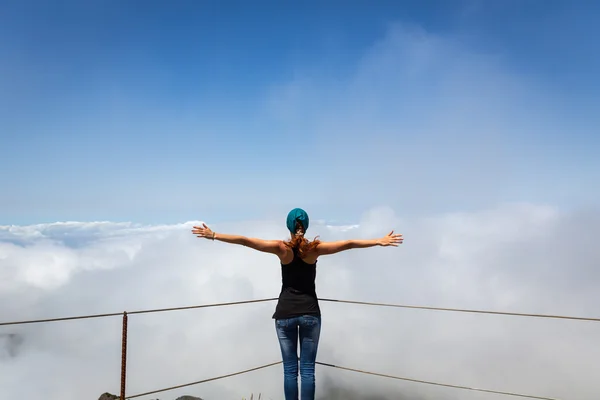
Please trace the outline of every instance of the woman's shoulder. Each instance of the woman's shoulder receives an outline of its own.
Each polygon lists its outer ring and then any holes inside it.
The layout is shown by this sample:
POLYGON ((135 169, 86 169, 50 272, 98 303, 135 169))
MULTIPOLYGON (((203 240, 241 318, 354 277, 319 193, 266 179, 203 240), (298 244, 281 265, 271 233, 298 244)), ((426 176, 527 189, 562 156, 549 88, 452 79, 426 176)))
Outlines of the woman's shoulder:
POLYGON ((282 240, 282 252, 279 257, 282 264, 288 264, 292 262, 293 261, 295 257, 295 253, 293 249, 287 245, 282 240))

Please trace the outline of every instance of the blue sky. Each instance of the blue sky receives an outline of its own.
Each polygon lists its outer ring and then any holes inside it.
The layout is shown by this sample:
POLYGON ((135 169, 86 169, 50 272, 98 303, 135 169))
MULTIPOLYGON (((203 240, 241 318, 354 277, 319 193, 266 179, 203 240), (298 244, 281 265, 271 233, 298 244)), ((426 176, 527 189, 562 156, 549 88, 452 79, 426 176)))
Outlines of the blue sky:
POLYGON ((600 199, 596 183, 600 178, 598 126, 600 52, 598 20, 600 3, 589 1, 433 1, 323 2, 227 1, 211 2, 37 1, 4 1, 0 19, 0 115, 1 171, 0 224, 21 224, 67 220, 105 220, 159 223, 201 219, 211 221, 282 214, 296 205, 306 208, 316 218, 351 222, 369 206, 389 205, 402 214, 426 214, 486 207, 503 202, 530 202, 572 207, 595 205, 600 199))

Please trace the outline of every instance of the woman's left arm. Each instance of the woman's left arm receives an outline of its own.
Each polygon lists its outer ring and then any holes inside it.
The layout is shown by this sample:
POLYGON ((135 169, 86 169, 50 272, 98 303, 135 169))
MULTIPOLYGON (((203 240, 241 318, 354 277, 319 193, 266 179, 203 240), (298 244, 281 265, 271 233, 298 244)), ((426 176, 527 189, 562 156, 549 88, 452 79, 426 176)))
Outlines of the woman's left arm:
POLYGON ((202 227, 194 226, 191 232, 199 237, 240 245, 254 249, 258 251, 274 254, 281 257, 285 255, 286 247, 283 241, 279 240, 266 240, 255 238, 251 238, 240 235, 234 235, 214 232, 204 224, 202 227))

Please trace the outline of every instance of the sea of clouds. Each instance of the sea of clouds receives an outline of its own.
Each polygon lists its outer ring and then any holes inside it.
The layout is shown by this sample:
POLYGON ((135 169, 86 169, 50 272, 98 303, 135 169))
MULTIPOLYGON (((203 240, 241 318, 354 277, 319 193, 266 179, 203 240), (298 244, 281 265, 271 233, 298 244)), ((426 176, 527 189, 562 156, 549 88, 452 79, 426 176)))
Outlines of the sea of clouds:
MULTIPOLYGON (((368 210, 355 225, 342 227, 314 221, 307 234, 329 240, 383 236, 391 230, 404 234, 405 242, 399 247, 359 249, 319 259, 316 288, 320 297, 405 304, 598 317, 600 248, 594 244, 600 213, 592 209, 571 212, 536 204, 506 204, 490 209, 413 218, 387 206, 368 210)), ((199 239, 190 233, 199 220, 180 224, 156 226, 105 222, 74 222, 0 227, 0 322, 277 297, 281 285, 277 257, 239 246, 199 239)), ((322 302, 323 324, 318 361, 381 373, 453 384, 567 399, 597 399, 600 323, 388 308, 322 302)), ((129 316, 127 394, 134 394, 208 378, 280 360, 280 354, 272 317, 273 302, 129 316)), ((121 317, 0 327, 0 398, 37 398, 47 400, 96 398, 103 392, 119 393, 121 337, 121 317)), ((499 399, 494 395, 392 380, 317 366, 318 397, 373 399, 499 399)), ((207 399, 237 399, 261 392, 264 399, 283 398, 281 365, 243 375, 146 397, 168 399, 187 393, 207 399)), ((282 218, 264 221, 242 221, 210 226, 217 231, 284 240, 287 234, 282 218)))

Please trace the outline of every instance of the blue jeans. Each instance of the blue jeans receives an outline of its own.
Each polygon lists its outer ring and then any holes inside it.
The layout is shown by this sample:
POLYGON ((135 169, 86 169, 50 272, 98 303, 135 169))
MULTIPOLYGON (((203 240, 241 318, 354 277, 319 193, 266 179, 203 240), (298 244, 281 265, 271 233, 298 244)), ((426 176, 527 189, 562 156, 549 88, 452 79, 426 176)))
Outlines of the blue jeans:
POLYGON ((300 370, 301 384, 301 396, 300 400, 314 400, 315 396, 315 364, 321 326, 321 317, 306 315, 284 319, 279 319, 275 320, 276 330, 282 354, 284 375, 284 388, 285 400, 298 400, 298 366, 300 370), (298 360, 298 340, 300 343, 300 357, 298 360))

